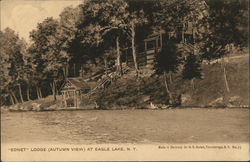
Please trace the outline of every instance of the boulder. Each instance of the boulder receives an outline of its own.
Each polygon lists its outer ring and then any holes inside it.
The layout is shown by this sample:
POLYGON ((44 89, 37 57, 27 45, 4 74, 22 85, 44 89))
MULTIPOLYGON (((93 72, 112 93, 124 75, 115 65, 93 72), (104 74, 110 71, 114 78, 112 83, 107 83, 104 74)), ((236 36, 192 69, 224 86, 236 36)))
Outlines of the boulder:
POLYGON ((11 111, 18 111, 19 110, 19 106, 16 104, 9 107, 10 112, 11 111))
POLYGON ((0 109, 1 107, 1 112, 4 112, 9 111, 9 107, 7 106, 1 106, 0 109))
POLYGON ((225 107, 225 105, 224 101, 222 97, 220 97, 216 99, 209 103, 209 106, 214 107, 225 107))
POLYGON ((32 110, 35 111, 40 111, 41 109, 41 104, 36 103, 32 103, 32 110))
POLYGON ((184 106, 188 106, 188 103, 189 105, 192 99, 191 95, 187 94, 182 94, 181 97, 181 105, 184 106))
POLYGON ((57 104, 54 104, 50 106, 47 108, 44 109, 54 110, 59 109, 59 108, 57 104))
POLYGON ((165 109, 170 108, 170 105, 161 104, 157 104, 157 107, 161 109, 165 109))
POLYGON ((148 95, 143 95, 141 98, 143 102, 146 102, 150 100, 150 96, 148 95))
POLYGON ((242 100, 240 96, 233 96, 229 98, 229 104, 226 106, 231 107, 240 107, 238 106, 242 105, 242 100))

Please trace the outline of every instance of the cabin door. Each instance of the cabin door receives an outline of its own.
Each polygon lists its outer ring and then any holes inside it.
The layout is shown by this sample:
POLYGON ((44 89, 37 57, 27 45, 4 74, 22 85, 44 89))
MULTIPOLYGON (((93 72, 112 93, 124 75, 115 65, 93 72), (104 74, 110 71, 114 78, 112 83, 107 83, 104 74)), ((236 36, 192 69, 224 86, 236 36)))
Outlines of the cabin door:
POLYGON ((75 96, 76 98, 75 93, 75 91, 67 91, 69 92, 65 92, 66 98, 66 107, 76 107, 75 96))

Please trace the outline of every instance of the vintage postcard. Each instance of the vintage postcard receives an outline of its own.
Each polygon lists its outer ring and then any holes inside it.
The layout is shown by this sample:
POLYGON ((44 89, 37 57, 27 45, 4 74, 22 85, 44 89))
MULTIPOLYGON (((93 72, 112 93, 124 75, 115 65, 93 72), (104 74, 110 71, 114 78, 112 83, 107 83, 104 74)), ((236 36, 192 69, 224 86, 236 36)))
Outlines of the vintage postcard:
POLYGON ((248 0, 57 0, 0 0, 1 17, 0 46, 0 84, 1 132, 1 161, 7 161, 249 161, 249 155, 249 15, 248 0))

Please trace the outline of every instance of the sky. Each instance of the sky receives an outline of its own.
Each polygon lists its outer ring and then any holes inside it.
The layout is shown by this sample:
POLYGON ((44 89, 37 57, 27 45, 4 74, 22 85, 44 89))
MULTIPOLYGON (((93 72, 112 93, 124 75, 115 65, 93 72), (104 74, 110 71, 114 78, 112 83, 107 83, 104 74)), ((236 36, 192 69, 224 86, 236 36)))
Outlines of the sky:
POLYGON ((29 42, 29 32, 36 28, 37 24, 37 23, 42 22, 45 18, 50 17, 58 18, 60 13, 63 9, 64 8, 68 6, 72 6, 74 7, 78 5, 84 1, 82 0, 0 0, 1 30, 2 31, 7 27, 9 27, 14 30, 19 34, 19 36, 29 42))

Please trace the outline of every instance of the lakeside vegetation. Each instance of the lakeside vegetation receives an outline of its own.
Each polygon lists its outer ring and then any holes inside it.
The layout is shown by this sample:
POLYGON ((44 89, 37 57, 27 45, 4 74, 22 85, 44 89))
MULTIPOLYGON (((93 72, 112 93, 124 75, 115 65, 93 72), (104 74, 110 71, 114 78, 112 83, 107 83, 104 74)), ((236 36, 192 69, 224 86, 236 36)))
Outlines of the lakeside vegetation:
MULTIPOLYGON (((247 54, 242 55, 242 56, 230 59, 227 65, 228 73, 228 82, 231 88, 231 94, 229 98, 229 102, 226 106, 221 95, 222 91, 217 90, 224 86, 223 77, 220 75, 221 71, 221 67, 220 63, 206 64, 202 64, 204 79, 198 80, 195 81, 195 88, 193 91, 191 83, 181 79, 181 73, 174 74, 173 78, 176 82, 172 84, 170 88, 176 95, 181 97, 181 102, 178 106, 179 108, 184 107, 192 108, 196 107, 213 108, 225 108, 223 107, 236 108, 238 107, 245 108, 249 107, 249 90, 244 87, 249 87, 248 76, 243 74, 249 73, 248 64, 249 66, 249 55, 247 54), (212 81, 209 77, 215 78, 212 81)), ((134 76, 135 71, 131 71, 131 73, 125 74, 123 78, 118 80, 111 86, 105 89, 99 91, 91 97, 91 101, 89 98, 82 99, 85 104, 77 109, 113 109, 117 110, 122 109, 166 109, 170 108, 166 98, 167 95, 162 80, 162 76, 145 76, 139 79, 139 80, 129 75, 134 76)), ((39 111, 59 110, 66 109, 61 107, 62 103, 62 96, 57 96, 56 102, 51 94, 50 96, 44 98, 17 104, 7 107, 3 107, 3 109, 14 111, 39 111)))
POLYGON ((249 64, 248 55, 243 55, 226 63, 225 59, 233 52, 227 49, 230 44, 237 48, 234 53, 244 50, 248 50, 248 12, 247 1, 241 0, 221 0, 217 1, 209 0, 187 0, 180 2, 175 0, 167 1, 162 0, 156 1, 107 0, 101 1, 93 1, 89 0, 75 8, 67 7, 61 13, 59 19, 49 18, 38 24, 36 29, 30 32, 31 43, 29 44, 19 37, 13 30, 8 28, 0 32, 1 54, 0 61, 1 85, 0 89, 1 99, 1 107, 7 106, 19 110, 43 110, 47 108, 56 109, 61 103, 60 90, 66 78, 80 76, 86 79, 96 74, 107 75, 109 69, 114 69, 121 76, 107 87, 99 90, 84 102, 88 103, 88 107, 101 109, 122 108, 164 108, 176 106, 221 107, 232 107, 249 106, 248 94, 249 84, 248 76, 249 72, 249 64), (163 43, 162 50, 156 55, 152 69, 139 65, 140 60, 138 56, 139 46, 148 35, 163 29, 167 34, 177 32, 177 28, 182 25, 184 20, 194 21, 197 29, 193 43, 195 51, 185 51, 178 41, 170 39, 163 43), (128 47, 133 65, 129 67, 125 64, 123 50, 128 47), (204 62, 211 62, 220 59, 217 63, 205 64, 204 62), (123 68, 129 68, 126 73, 123 68))

